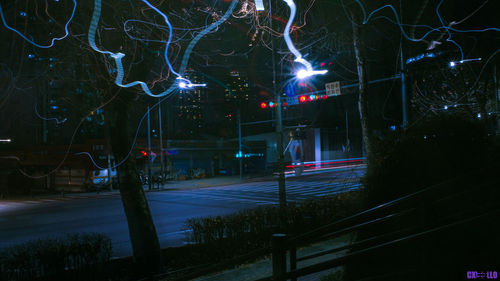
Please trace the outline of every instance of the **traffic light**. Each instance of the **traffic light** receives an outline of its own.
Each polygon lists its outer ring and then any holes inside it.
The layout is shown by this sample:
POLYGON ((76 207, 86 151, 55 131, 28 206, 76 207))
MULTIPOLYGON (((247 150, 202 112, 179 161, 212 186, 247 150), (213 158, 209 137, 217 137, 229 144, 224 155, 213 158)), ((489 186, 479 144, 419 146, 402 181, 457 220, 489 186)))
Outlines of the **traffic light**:
MULTIPOLYGON (((260 105, 261 109, 272 108, 276 107, 277 105, 277 103, 273 101, 268 101, 270 102, 262 102, 260 105)), ((281 104, 284 106, 287 106, 283 104, 281 104)))

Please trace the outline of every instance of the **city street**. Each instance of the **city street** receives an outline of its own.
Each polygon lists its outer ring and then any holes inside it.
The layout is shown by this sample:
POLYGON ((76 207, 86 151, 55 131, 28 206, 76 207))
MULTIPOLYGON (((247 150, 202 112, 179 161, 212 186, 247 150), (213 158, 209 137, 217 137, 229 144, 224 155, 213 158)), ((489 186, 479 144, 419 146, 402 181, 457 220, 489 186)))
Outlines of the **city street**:
MULTIPOLYGON (((0 201, 0 248, 32 239, 51 237, 79 232, 101 232, 110 236, 113 243, 113 254, 118 257, 132 254, 127 225, 119 194, 115 192, 97 194, 73 195, 33 200, 0 201)), ((263 181, 247 181, 243 183, 200 188, 190 188, 190 181, 186 181, 183 189, 177 183, 167 190, 148 192, 147 196, 160 241, 162 247, 179 246, 184 244, 186 235, 183 223, 190 218, 233 213, 243 209, 278 203, 278 187, 276 179, 263 181)), ((342 192, 352 189, 360 188, 359 178, 364 174, 364 167, 342 169, 298 177, 290 177, 286 179, 287 198, 289 202, 303 200, 342 192)))

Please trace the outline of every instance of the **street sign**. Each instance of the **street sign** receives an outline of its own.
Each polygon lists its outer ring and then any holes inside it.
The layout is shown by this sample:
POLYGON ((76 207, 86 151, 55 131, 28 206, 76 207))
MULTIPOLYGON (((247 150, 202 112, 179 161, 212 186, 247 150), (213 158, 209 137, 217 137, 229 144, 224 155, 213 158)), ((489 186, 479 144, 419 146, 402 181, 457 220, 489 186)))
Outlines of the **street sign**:
POLYGON ((296 85, 293 83, 288 83, 287 85, 286 83, 285 90, 286 96, 291 97, 295 96, 296 92, 296 85))
POLYGON ((286 100, 287 106, 298 105, 299 103, 299 101, 298 96, 295 96, 291 97, 287 97, 286 100))
POLYGON ((326 92, 327 96, 337 96, 341 94, 340 89, 340 82, 338 81, 334 82, 328 83, 325 84, 326 92))

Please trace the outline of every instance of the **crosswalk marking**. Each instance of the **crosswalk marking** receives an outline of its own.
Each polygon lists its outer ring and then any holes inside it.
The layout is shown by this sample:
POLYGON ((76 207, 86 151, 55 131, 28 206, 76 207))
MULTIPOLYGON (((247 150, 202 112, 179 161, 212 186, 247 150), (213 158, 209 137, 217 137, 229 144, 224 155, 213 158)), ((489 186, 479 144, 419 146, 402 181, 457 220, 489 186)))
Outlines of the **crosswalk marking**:
MULTIPOLYGON (((181 202, 187 200, 195 201, 200 199, 218 202, 251 203, 261 205, 277 204, 279 195, 278 185, 277 181, 264 181, 260 182, 250 182, 225 186, 219 186, 185 190, 170 190, 167 192, 157 192, 147 193, 148 200, 158 202, 181 202)), ((306 180, 302 179, 286 180, 286 187, 287 201, 292 202, 298 202, 308 199, 331 195, 363 187, 356 174, 345 178, 328 178, 310 179, 306 180)), ((51 203, 81 199, 120 198, 120 193, 110 193, 106 194, 91 194, 79 196, 71 196, 52 198, 46 198, 24 201, 11 201, 7 203, 11 206, 34 205, 32 204, 51 203)))
MULTIPOLYGON (((214 187, 192 190, 184 190, 174 191, 168 194, 168 201, 183 201, 187 198, 195 200, 198 199, 219 201, 229 201, 239 203, 251 202, 260 205, 276 204, 278 201, 278 184, 275 182, 255 182, 253 183, 248 183, 235 186, 224 186, 214 187)), ((312 198, 336 194, 361 187, 361 183, 357 180, 350 180, 332 181, 327 182, 323 181, 312 181, 304 182, 292 181, 286 184, 287 201, 292 202, 296 202, 312 198)))

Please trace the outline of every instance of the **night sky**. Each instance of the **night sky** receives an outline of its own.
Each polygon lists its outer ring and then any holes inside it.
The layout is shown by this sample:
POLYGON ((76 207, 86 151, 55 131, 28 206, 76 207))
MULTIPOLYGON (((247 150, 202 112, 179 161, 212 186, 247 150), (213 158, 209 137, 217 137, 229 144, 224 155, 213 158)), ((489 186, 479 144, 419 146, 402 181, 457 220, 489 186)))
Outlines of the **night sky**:
MULTIPOLYGON (((466 92, 466 86, 484 78, 498 59, 499 33, 494 1, 467 2, 447 1, 413 1, 409 3, 394 1, 297 1, 297 13, 290 32, 291 39, 304 58, 316 69, 328 70, 327 74, 314 76, 299 82, 294 76, 301 66, 286 45, 283 34, 290 12, 285 2, 277 1, 272 4, 272 33, 269 24, 269 2, 263 1, 267 11, 256 12, 253 1, 240 1, 227 19, 193 44, 193 40, 205 29, 223 17, 232 1, 185 1, 151 2, 157 11, 140 1, 104 1, 94 41, 99 50, 125 54, 123 60, 124 84, 143 80, 154 95, 167 91, 169 97, 162 102, 164 109, 175 113, 179 106, 179 93, 175 86, 184 73, 177 73, 181 67, 205 74, 203 94, 203 129, 196 135, 174 130, 169 132, 172 138, 202 138, 207 135, 230 138, 236 136, 236 119, 226 117, 239 107, 244 109, 243 122, 269 120, 274 115, 270 110, 261 110, 258 104, 274 100, 272 52, 275 56, 276 92, 284 94, 286 84, 294 83, 297 95, 323 91, 327 82, 340 81, 342 86, 358 83, 352 41, 351 10, 366 22, 365 42, 367 51, 369 80, 383 79, 398 74, 400 70, 399 50, 402 45, 405 60, 430 52, 434 56, 407 64, 412 119, 426 114, 435 102, 424 102, 443 85, 437 81, 425 82, 424 90, 420 84, 428 76, 454 80, 448 83, 454 92, 466 92), (224 85, 230 82, 230 71, 239 71, 247 83, 251 100, 227 102, 223 99, 224 85), (449 72, 448 62, 478 58, 482 60, 463 64, 458 74, 449 72), (163 53, 168 44, 168 62, 163 53), (220 125, 231 129, 213 130, 220 125)), ((73 1, 48 1, 37 3, 29 1, 2 1, 3 26, 0 30, 3 39, 1 56, 0 137, 14 139, 19 146, 44 143, 43 131, 47 130, 48 143, 68 144, 72 141, 81 142, 88 138, 102 137, 106 107, 121 90, 137 93, 137 102, 131 114, 135 127, 148 105, 156 103, 159 99, 147 96, 139 86, 121 87, 113 83, 119 71, 113 58, 108 54, 101 54, 90 46, 88 36, 93 10, 93 3, 80 3, 75 7, 73 1)), ((289 125, 305 124, 314 127, 335 128, 342 125, 346 110, 354 121, 358 117, 356 87, 343 90, 344 96, 287 108, 284 112, 289 125)), ((400 87, 398 80, 372 85, 371 112, 380 132, 401 124, 400 87)), ((249 134, 269 132, 274 128, 269 124, 247 129, 249 134)), ((196 125, 192 122, 179 127, 196 125)), ((454 102, 459 103, 459 93, 454 102)), ((353 121, 354 128, 360 125, 353 121)))

